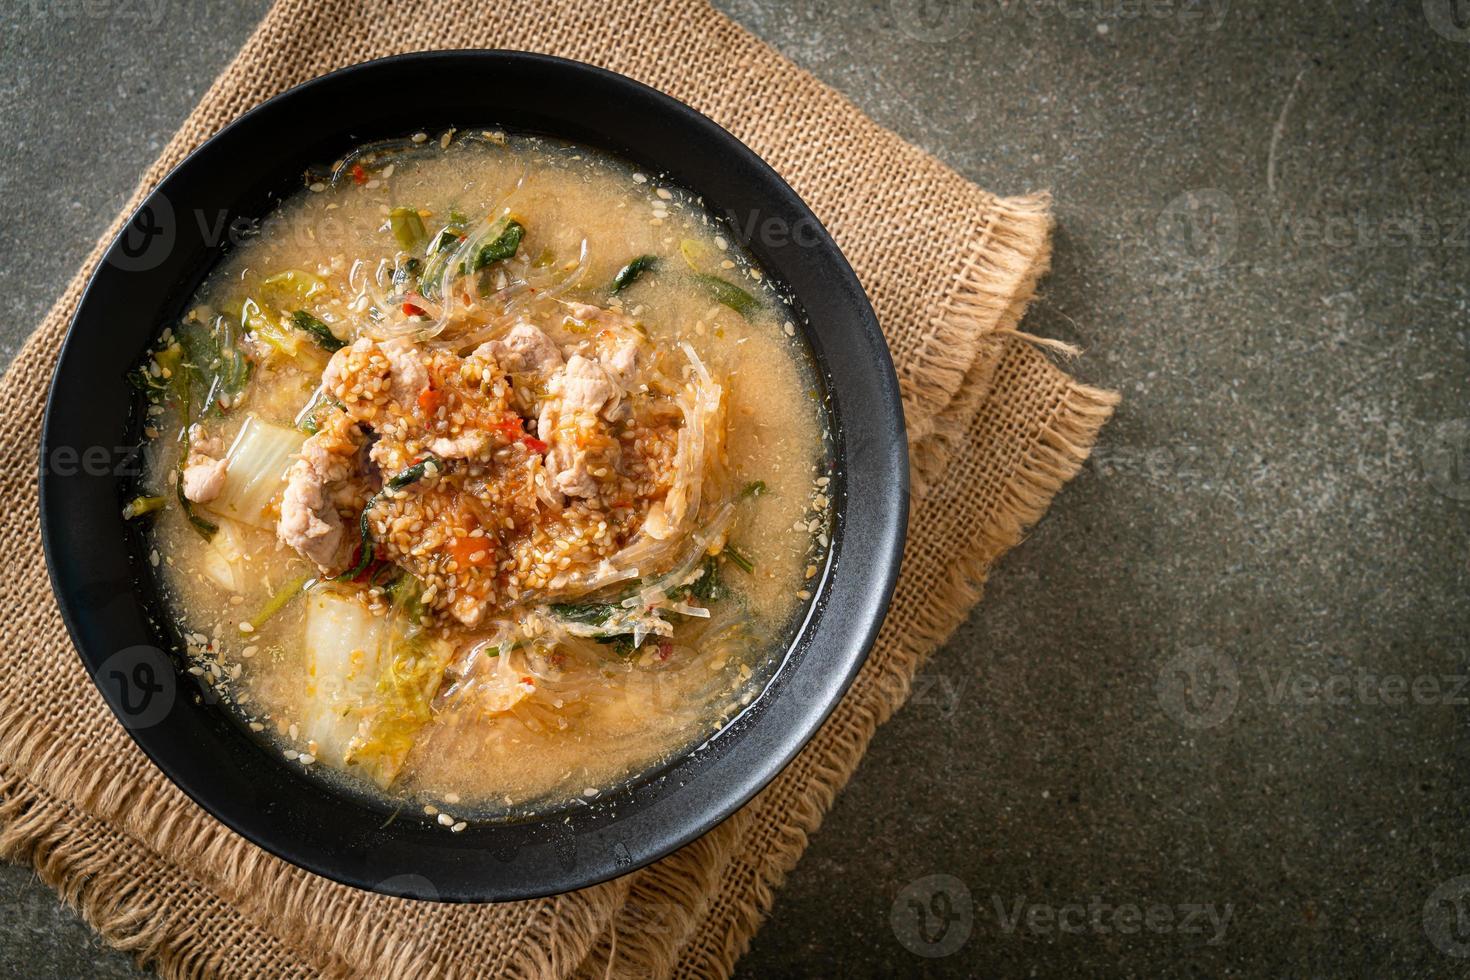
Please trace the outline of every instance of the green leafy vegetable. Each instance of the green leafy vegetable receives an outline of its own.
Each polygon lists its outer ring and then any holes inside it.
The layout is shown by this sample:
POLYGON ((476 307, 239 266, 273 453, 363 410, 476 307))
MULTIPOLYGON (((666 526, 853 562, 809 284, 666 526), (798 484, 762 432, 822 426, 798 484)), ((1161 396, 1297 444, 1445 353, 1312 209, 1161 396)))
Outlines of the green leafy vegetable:
POLYGON ((524 236, 525 229, 519 222, 512 219, 495 239, 481 246, 476 253, 467 271, 473 273, 481 270, 493 263, 511 258, 515 255, 524 236))
POLYGON ((242 392, 249 380, 253 365, 239 345, 239 332, 237 323, 232 317, 220 316, 216 322, 216 334, 218 338, 220 363, 219 378, 219 392, 232 397, 242 392))
POLYGON ((417 258, 409 257, 396 265, 392 274, 392 281, 395 291, 406 292, 410 283, 414 281, 423 272, 424 264, 417 258))
POLYGON ((153 375, 146 364, 126 374, 129 384, 142 394, 152 403, 161 403, 167 399, 171 388, 169 380, 157 375, 153 375))
POLYGON ((327 289, 325 280, 314 274, 298 269, 291 269, 273 275, 262 280, 262 286, 282 305, 286 305, 285 299, 293 297, 299 300, 309 300, 327 289))
POLYGON ((758 309, 760 304, 750 293, 738 286, 712 275, 696 275, 695 279, 715 301, 728 307, 747 318, 758 309))
POLYGON ((427 298, 431 298, 438 293, 447 269, 449 255, 464 237, 464 221, 455 221, 455 214, 451 212, 452 223, 438 232, 427 249, 427 256, 419 282, 419 293, 427 298))
POLYGON ((438 457, 430 455, 408 467, 387 481, 385 485, 386 489, 395 491, 418 482, 428 474, 430 466, 436 469, 444 469, 444 464, 438 457))
POLYGON ((611 646, 616 653, 621 656, 631 656, 637 651, 632 634, 622 633, 613 635, 594 638, 594 642, 611 646))
POLYGON ((160 510, 165 506, 166 498, 162 496, 139 495, 132 500, 123 508, 122 515, 125 520, 130 520, 160 510))
POLYGON ((706 604, 723 599, 725 592, 717 559, 713 556, 706 556, 701 565, 701 574, 694 581, 676 589, 670 594, 670 598, 679 601, 689 598, 694 598, 706 604))
POLYGON ((605 625, 618 608, 608 603, 555 603, 548 607, 554 615, 564 622, 596 627, 605 625))
POLYGON ((184 379, 182 370, 183 348, 175 341, 171 340, 147 357, 141 365, 127 376, 128 382, 152 403, 161 404, 179 397, 184 379))
POLYGON ((427 251, 432 254, 450 251, 464 236, 463 226, 451 225, 443 228, 438 232, 427 251))
POLYGON ((187 420, 193 413, 192 399, 195 392, 202 392, 199 413, 226 411, 230 400, 243 390, 250 377, 251 363, 238 345, 238 325, 232 317, 219 314, 209 326, 194 320, 185 320, 176 331, 182 354, 177 373, 181 374, 183 413, 187 420))
POLYGON ((610 291, 615 294, 632 285, 646 272, 655 268, 658 263, 657 256, 646 254, 635 258, 622 267, 613 278, 610 291))
POLYGON ((219 526, 195 514, 192 502, 185 496, 182 478, 182 470, 180 470, 180 477, 176 483, 176 496, 187 519, 194 528, 206 541, 211 540, 219 530, 219 526))
POLYGON ((752 560, 745 556, 733 546, 727 545, 723 551, 723 555, 748 574, 753 573, 754 568, 754 564, 752 560))
POLYGON ((402 249, 411 251, 426 235, 426 231, 417 209, 409 207, 396 207, 389 213, 389 221, 392 234, 402 249))
POLYGON ((249 620, 252 631, 260 628, 263 624, 282 610, 294 599, 314 583, 314 578, 309 575, 303 575, 285 585, 269 598, 256 615, 249 620))
POLYGON ((295 327, 309 334, 315 340, 318 345, 329 352, 334 352, 346 346, 346 342, 341 340, 334 335, 325 323, 309 312, 304 310, 298 310, 291 314, 291 319, 295 327))

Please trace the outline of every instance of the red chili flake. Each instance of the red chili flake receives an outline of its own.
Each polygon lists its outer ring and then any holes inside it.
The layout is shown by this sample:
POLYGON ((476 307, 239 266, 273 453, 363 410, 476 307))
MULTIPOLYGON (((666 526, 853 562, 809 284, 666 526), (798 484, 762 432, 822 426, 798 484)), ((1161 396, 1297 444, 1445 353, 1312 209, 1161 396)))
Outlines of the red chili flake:
POLYGON ((534 452, 540 454, 545 454, 549 448, 547 443, 529 435, 522 436, 522 443, 534 452))
POLYGON ((351 176, 355 183, 360 185, 366 183, 368 179, 365 169, 358 163, 354 163, 350 169, 351 176))
POLYGON ((426 311, 410 302, 406 302, 402 304, 402 309, 405 315, 412 316, 424 316, 426 311))

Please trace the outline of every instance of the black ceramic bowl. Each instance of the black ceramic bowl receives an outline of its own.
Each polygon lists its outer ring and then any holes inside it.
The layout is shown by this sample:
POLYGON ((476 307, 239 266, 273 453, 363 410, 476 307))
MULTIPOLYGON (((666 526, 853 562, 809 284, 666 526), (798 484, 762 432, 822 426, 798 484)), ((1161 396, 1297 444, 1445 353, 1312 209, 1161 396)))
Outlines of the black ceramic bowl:
POLYGON ((806 206, 777 174, 731 135, 687 106, 626 78, 574 62, 523 53, 484 51, 414 54, 355 66, 302 85, 249 112, 204 144, 163 181, 108 252, 91 279, 60 357, 46 412, 41 465, 41 518, 54 590, 83 664, 136 742, 175 784, 229 827, 282 858, 337 881, 390 894, 450 901, 498 901, 546 895, 596 883, 649 863, 713 828, 773 779, 815 732, 851 682, 868 651, 892 593, 904 539, 908 472, 904 423, 891 360, 869 304, 845 259, 806 206), (494 126, 555 136, 603 148, 697 193, 789 292, 827 394, 833 455, 834 540, 811 607, 770 685, 742 716, 709 742, 587 806, 580 803, 517 822, 481 824, 454 835, 417 813, 392 814, 381 802, 341 793, 256 742, 183 671, 160 622, 141 537, 122 522, 119 509, 132 484, 131 451, 141 440, 140 403, 123 378, 163 325, 180 317, 190 296, 239 231, 301 185, 303 171, 364 142, 454 126, 494 126))

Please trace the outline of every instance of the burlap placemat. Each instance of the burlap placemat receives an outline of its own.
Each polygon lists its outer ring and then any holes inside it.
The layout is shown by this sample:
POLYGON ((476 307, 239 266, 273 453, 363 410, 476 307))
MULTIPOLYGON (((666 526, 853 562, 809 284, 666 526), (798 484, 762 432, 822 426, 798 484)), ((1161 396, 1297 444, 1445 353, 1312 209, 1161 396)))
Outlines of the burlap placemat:
POLYGON ((193 147, 247 108, 292 85, 351 62, 412 50, 455 47, 522 48, 573 57, 628 74, 694 105, 734 132, 784 175, 838 239, 871 297, 897 363, 907 412, 915 480, 904 572, 881 638, 847 698, 798 760, 749 806, 698 842, 640 873, 558 898, 495 906, 441 906, 380 897, 329 883, 261 852, 209 818, 151 767, 96 695, 65 635, 42 566, 35 491, 36 455, 43 402, 56 353, 100 243, 0 381, 0 477, 9 506, 0 521, 11 554, 0 592, 7 614, 0 632, 0 854, 28 862, 110 942, 169 975, 715 976, 728 974, 875 730, 905 699, 915 670, 967 615, 993 560, 1013 545, 1082 462, 1116 398, 1072 381, 1014 329, 1048 261, 1051 221, 1045 196, 996 199, 869 120, 843 98, 705 5, 689 0, 644 4, 541 0, 419 2, 408 8, 345 1, 281 0, 144 176, 127 210, 193 147))

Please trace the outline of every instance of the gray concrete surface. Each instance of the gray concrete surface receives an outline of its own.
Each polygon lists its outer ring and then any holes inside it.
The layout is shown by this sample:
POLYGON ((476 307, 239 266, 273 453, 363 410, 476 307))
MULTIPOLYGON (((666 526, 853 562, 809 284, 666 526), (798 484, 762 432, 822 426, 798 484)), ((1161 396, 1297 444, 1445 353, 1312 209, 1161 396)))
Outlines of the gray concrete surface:
MULTIPOLYGON (((1467 734, 1470 523, 1470 275, 1470 25, 1451 0, 1305 4, 1108 0, 889 0, 848 5, 721 0, 722 8, 902 134, 998 193, 1052 188, 1060 222, 1054 272, 1028 326, 1090 348, 1075 370, 1128 396, 1092 463, 991 581, 985 602, 920 677, 914 701, 880 733, 741 966, 742 975, 1465 975, 1470 964, 1470 740, 1467 734)), ((152 155, 248 31, 262 3, 166 3, 160 23, 124 16, 141 5, 21 5, 0 13, 0 116, 10 149, 0 174, 8 220, 0 224, 0 341, 8 356, 38 318, 152 155)), ((0 871, 0 971, 27 976, 132 975, 25 870, 0 871)))

